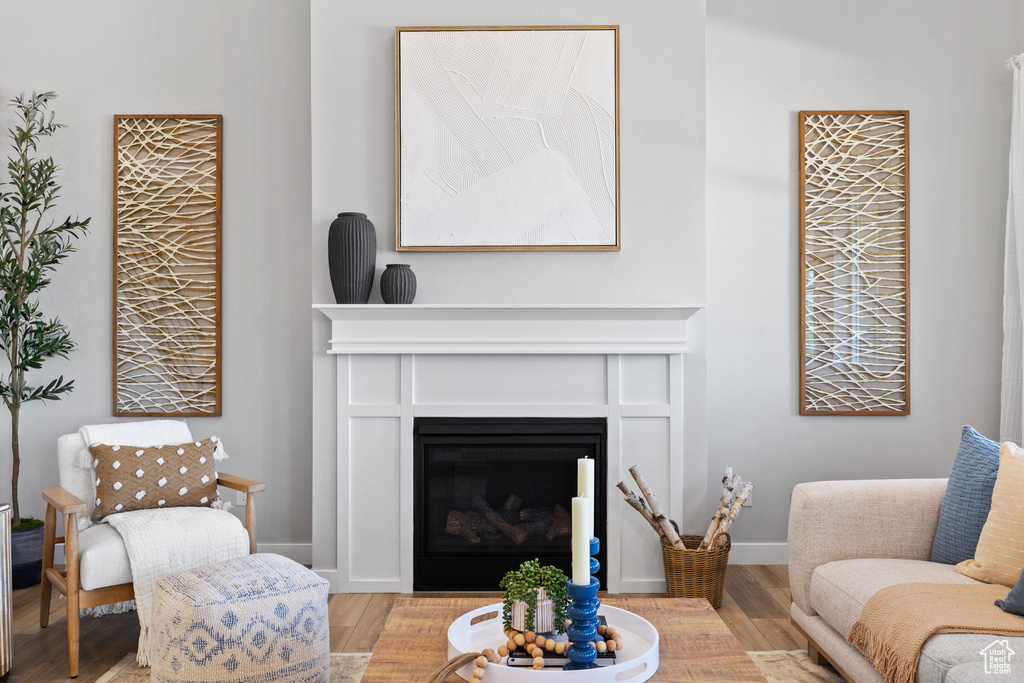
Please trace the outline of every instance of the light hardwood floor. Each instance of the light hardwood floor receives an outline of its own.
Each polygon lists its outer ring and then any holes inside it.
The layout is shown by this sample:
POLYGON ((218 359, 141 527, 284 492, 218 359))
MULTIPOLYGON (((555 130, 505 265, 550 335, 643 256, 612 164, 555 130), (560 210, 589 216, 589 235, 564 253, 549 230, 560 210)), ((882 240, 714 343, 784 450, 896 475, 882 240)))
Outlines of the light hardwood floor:
MULTIPOLYGON (((82 619, 80 674, 77 680, 67 678, 67 650, 65 632, 65 603, 55 595, 51 607, 50 627, 39 629, 39 588, 34 587, 14 592, 14 667, 10 679, 11 683, 42 683, 67 681, 92 682, 107 671, 127 653, 135 651, 138 637, 138 622, 134 613, 82 619)), ((790 596, 785 565, 737 565, 729 567, 726 583, 726 594, 719 614, 746 650, 792 650, 806 648, 806 642, 789 621, 790 596)), ((370 652, 376 642, 394 602, 393 594, 337 594, 330 597, 331 651, 336 652, 370 652)), ((498 593, 459 593, 460 596, 498 597, 498 593)), ((444 597, 445 593, 422 593, 427 596, 444 597)))

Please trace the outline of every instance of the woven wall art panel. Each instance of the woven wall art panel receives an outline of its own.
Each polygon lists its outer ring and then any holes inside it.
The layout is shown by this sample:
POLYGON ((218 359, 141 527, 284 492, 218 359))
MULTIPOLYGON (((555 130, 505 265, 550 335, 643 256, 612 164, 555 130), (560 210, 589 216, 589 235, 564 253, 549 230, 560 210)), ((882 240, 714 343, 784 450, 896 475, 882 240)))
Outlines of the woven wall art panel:
POLYGON ((799 113, 799 132, 801 148, 800 205, 801 237, 801 414, 819 415, 909 415, 908 170, 909 113, 905 111, 821 111, 799 113))
POLYGON ((115 218, 114 301, 114 415, 213 416, 221 414, 220 367, 220 260, 222 119, 219 115, 189 116, 115 116, 114 214, 115 218))

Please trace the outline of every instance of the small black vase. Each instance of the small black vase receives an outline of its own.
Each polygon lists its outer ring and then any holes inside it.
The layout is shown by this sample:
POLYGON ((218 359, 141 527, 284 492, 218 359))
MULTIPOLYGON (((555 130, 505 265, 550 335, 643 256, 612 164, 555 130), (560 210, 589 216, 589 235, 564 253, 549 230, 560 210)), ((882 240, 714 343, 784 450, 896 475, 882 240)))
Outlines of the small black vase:
POLYGON ((408 264, 387 264, 385 271, 381 274, 380 285, 380 290, 383 301, 387 304, 412 304, 416 295, 417 285, 416 277, 408 264))
POLYGON ((331 223, 328 239, 328 256, 331 281, 337 304, 367 304, 372 287, 375 272, 376 254, 376 239, 375 228, 363 213, 343 212, 331 223))

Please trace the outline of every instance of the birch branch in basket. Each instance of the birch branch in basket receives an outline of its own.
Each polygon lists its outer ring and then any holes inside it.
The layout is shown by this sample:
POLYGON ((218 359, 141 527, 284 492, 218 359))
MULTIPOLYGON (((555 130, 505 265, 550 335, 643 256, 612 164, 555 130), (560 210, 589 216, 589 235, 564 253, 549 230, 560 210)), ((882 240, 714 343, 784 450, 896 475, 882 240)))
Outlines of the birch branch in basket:
MULTIPOLYGON (((722 479, 723 489, 722 496, 709 526, 699 546, 701 550, 709 548, 716 539, 728 532, 754 488, 751 482, 742 482, 740 476, 734 474, 733 468, 727 466, 722 479)), ((632 492, 624 482, 618 482, 617 487, 623 494, 625 501, 639 513, 658 534, 662 541, 680 550, 685 547, 675 526, 665 515, 646 480, 635 465, 629 470, 644 496, 644 499, 632 492)))
POLYGON ((723 519, 728 515, 736 489, 741 483, 738 475, 734 476, 732 467, 727 467, 722 480, 723 484, 723 492, 718 506, 707 531, 701 543, 700 548, 707 548, 711 542, 719 527, 723 519))
POLYGON ((647 506, 645 507, 642 500, 630 491, 622 481, 617 486, 624 494, 626 501, 644 517, 658 533, 663 540, 674 547, 681 549, 685 547, 682 540, 672 524, 664 513, 646 480, 635 465, 629 470, 646 500, 647 506))
POLYGON ((736 497, 728 516, 721 526, 722 533, 727 532, 742 508, 743 504, 753 491, 754 485, 750 482, 745 482, 741 491, 736 497))
POLYGON ((742 484, 739 475, 733 476, 732 468, 726 468, 723 478, 723 493, 719 506, 699 547, 703 549, 710 547, 715 538, 727 532, 737 517, 743 505, 753 490, 754 486, 750 481, 742 484), (739 487, 739 493, 735 492, 739 487))
POLYGON ((643 501, 636 496, 626 485, 624 482, 620 482, 616 485, 623 493, 625 501, 632 507, 637 510, 658 534, 661 539, 666 540, 665 535, 660 526, 646 507, 643 501))

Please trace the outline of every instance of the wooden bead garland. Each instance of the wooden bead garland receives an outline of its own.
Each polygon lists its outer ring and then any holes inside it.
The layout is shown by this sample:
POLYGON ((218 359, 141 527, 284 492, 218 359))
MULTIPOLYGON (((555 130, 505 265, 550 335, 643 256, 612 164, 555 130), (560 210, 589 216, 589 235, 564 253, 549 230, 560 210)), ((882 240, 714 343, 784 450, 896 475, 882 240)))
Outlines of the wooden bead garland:
MULTIPOLYGON (((488 648, 479 653, 469 653, 453 659, 437 670, 428 679, 428 683, 441 683, 450 675, 467 664, 472 663, 474 667, 470 683, 483 683, 487 664, 497 664, 517 646, 524 647, 533 659, 532 669, 539 670, 545 668, 544 651, 553 652, 559 655, 564 654, 568 643, 528 632, 524 634, 510 630, 505 633, 509 640, 495 650, 488 648)), ((591 642, 599 652, 622 650, 621 635, 612 627, 603 625, 598 628, 598 634, 604 639, 591 642)))

